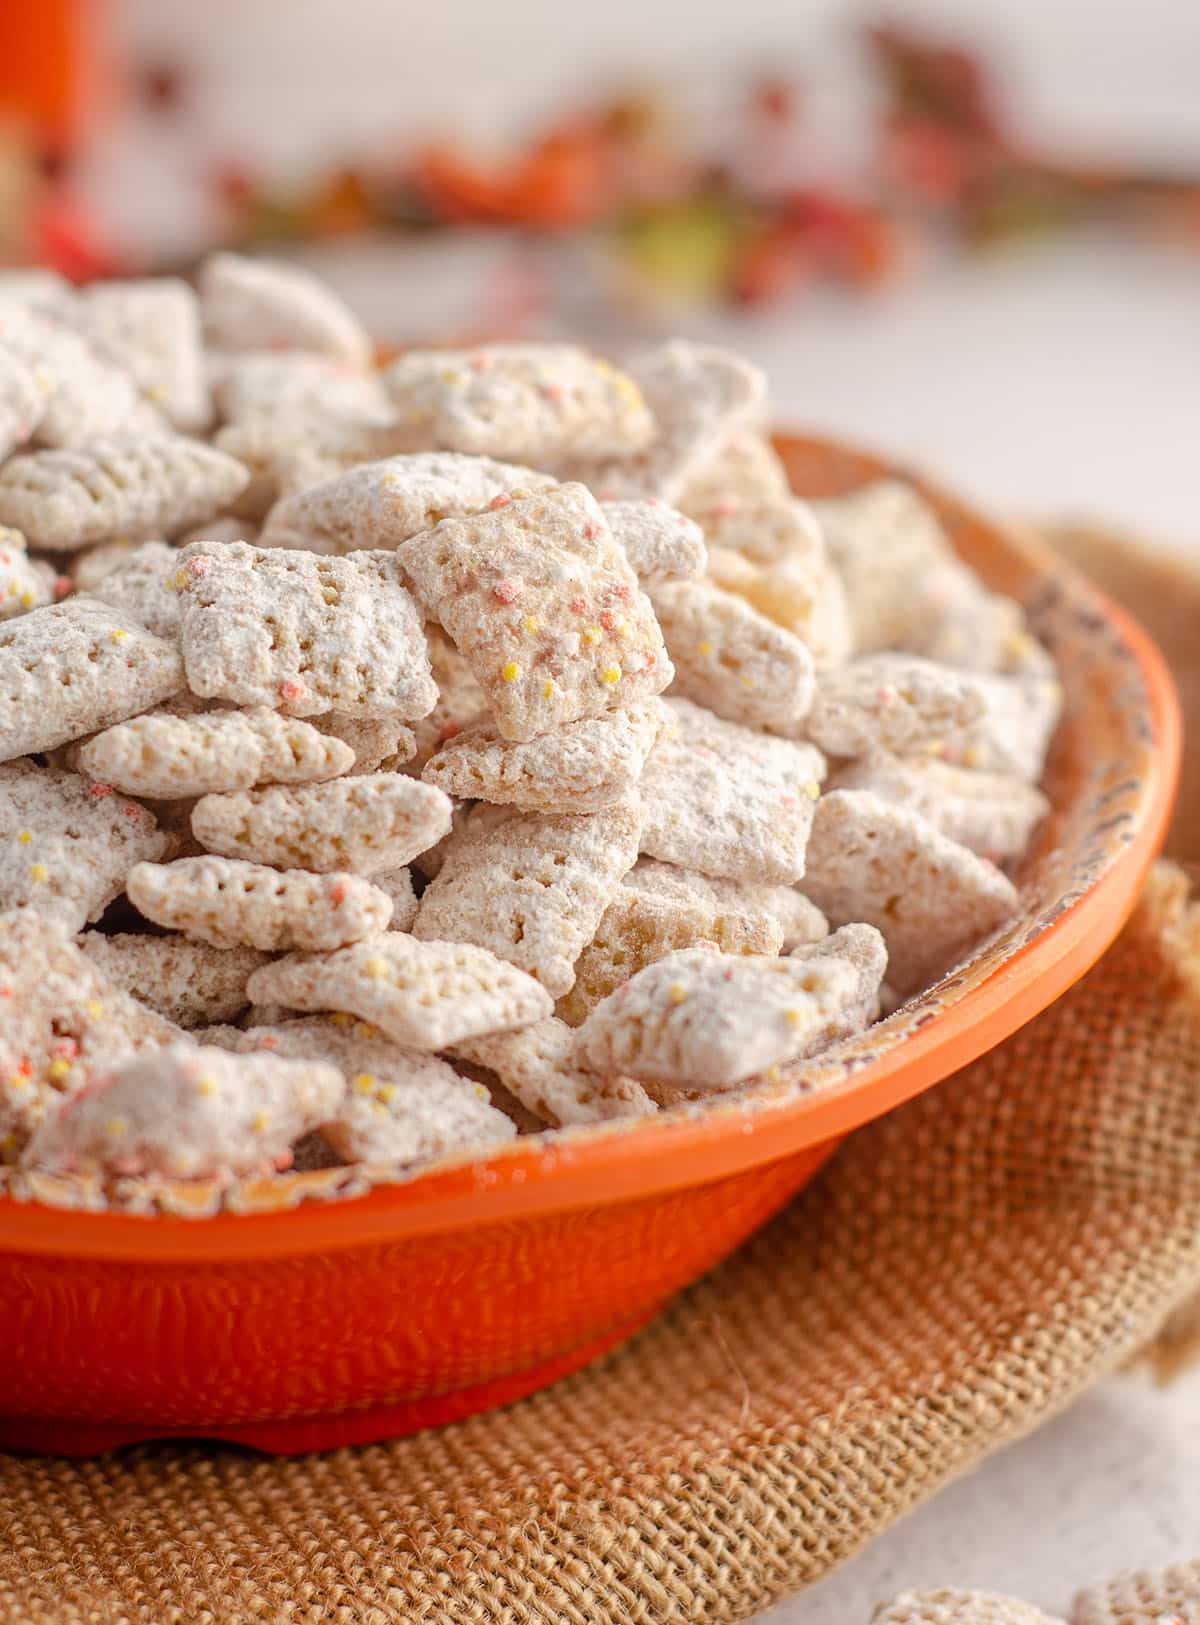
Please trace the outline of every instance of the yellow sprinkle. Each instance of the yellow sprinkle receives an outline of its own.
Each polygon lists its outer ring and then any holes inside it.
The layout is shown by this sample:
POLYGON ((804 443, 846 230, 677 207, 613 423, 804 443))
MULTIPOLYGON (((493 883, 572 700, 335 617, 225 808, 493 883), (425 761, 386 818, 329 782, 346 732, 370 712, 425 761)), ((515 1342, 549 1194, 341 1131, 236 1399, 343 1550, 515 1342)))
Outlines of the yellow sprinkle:
POLYGON ((765 1070, 764 1076, 771 1082, 777 1082, 781 1080, 782 1075, 780 1069, 777 1065, 772 1065, 765 1070))
POLYGON ((211 1096, 217 1092, 217 1082, 212 1076, 206 1075, 200 1078, 195 1085, 196 1093, 205 1096, 211 1096))
POLYGON ((698 653, 705 656, 712 654, 714 646, 710 640, 701 640, 697 646, 698 653))
POLYGON ((170 583, 172 589, 176 592, 180 592, 184 587, 187 579, 186 574, 183 570, 179 570, 172 577, 170 583))
POLYGON ((607 667, 600 673, 603 681, 610 686, 618 683, 621 679, 622 674, 620 666, 614 664, 607 667))
POLYGON ((70 1072, 70 1063, 61 1057, 50 1062, 47 1068, 47 1075, 51 1082, 62 1081, 70 1072))
POLYGON ((352 1086, 357 1094, 367 1095, 373 1094, 375 1087, 375 1077, 369 1073, 360 1073, 353 1078, 352 1086))
POLYGON ((801 1012, 795 1008, 788 1008, 783 1012, 785 1021, 791 1026, 795 1027, 800 1025, 802 1019, 801 1012))
POLYGON ((616 630, 621 637, 627 637, 631 636, 634 630, 631 623, 628 619, 622 619, 617 623, 616 630))
POLYGON ((481 1084, 475 1083, 474 1089, 477 1096, 481 1101, 490 1102, 490 1095, 486 1087, 481 1084))
POLYGON ((91 1000, 86 1003, 85 1008, 86 1012, 92 1019, 97 1020, 101 1018, 105 1013, 103 1004, 97 1000, 91 1000))
POLYGON ((7 1088, 13 1093, 21 1094, 29 1092, 33 1087, 32 1081, 18 1074, 14 1074, 8 1079, 7 1088))
POLYGON ((543 685, 542 694, 543 699, 548 700, 552 698, 557 691, 557 685, 553 680, 547 679, 543 685))
POLYGON ((461 372, 455 369, 444 369, 440 375, 443 382, 452 385, 456 384, 461 381, 462 376, 461 372))
POLYGON ((929 743, 926 748, 929 755, 933 757, 940 757, 944 754, 945 746, 944 741, 938 740, 934 740, 929 743))
POLYGON ((254 1132, 261 1133, 265 1131, 268 1126, 270 1121, 270 1114, 264 1111, 257 1114, 253 1121, 251 1126, 254 1132))
POLYGON ((355 1025, 355 1033, 357 1037, 368 1040, 373 1039, 379 1036, 378 1030, 370 1024, 359 1020, 355 1025))
POLYGON ((522 668, 518 663, 511 661, 502 666, 500 674, 502 679, 506 682, 513 682, 519 679, 522 674, 522 668))
POLYGON ((528 497, 530 493, 528 489, 523 487, 518 486, 513 488, 509 493, 514 501, 522 500, 528 497))
POLYGON ((32 607, 35 601, 33 591, 27 590, 21 594, 20 601, 24 607, 32 607))
POLYGON ((814 780, 808 780, 804 787, 804 794, 811 800, 816 801, 820 795, 820 786, 818 782, 814 780))
POLYGON ((964 749, 963 758, 964 765, 969 768, 979 768, 985 759, 982 751, 978 746, 972 745, 964 749))
POLYGON ((530 615, 525 618, 523 623, 525 630, 531 634, 536 633, 540 628, 540 622, 535 615, 530 615))
POLYGON ((740 679, 742 686, 751 689, 755 687, 755 682, 753 678, 746 674, 742 674, 740 679))
POLYGON ((599 628, 595 626, 590 626, 585 628, 582 635, 585 642, 589 644, 594 645, 601 641, 602 634, 599 628))
POLYGON ((372 1109, 375 1114, 380 1117, 387 1117, 389 1114, 386 1105, 377 1100, 372 1102, 372 1109))
POLYGON ((389 1103, 395 1096, 396 1092, 396 1087, 391 1084, 384 1084, 379 1086, 376 1092, 376 1098, 385 1104, 389 1103))
POLYGON ((685 1001, 688 996, 687 991, 681 983, 675 982, 670 989, 670 997, 673 1004, 678 1005, 685 1001))
POLYGON ((35 883, 44 883, 48 878, 48 871, 45 865, 40 863, 36 863, 30 866, 29 874, 31 881, 35 883))
POLYGON ((126 639, 129 633, 122 629, 116 629, 110 633, 110 640, 114 645, 118 645, 126 639))
POLYGON ((363 969, 365 974, 369 979, 376 980, 382 978, 387 974, 388 966, 387 961, 378 957, 373 957, 365 962, 363 969))
POLYGON ((128 1132, 128 1122, 123 1117, 113 1117, 106 1122, 104 1132, 110 1138, 116 1139, 122 1137, 128 1132))
POLYGON ((1029 635, 1023 632, 1015 632, 1006 640, 1005 651, 1011 658, 1019 658, 1028 654, 1033 646, 1033 640, 1029 635))
MULTIPOLYGON (((354 1018, 351 1014, 344 1012, 335 1012, 330 1015, 329 1019, 332 1024, 340 1028, 344 1028, 353 1024, 354 1018)), ((372 960, 372 964, 377 965, 382 962, 372 960)), ((375 974, 369 971, 368 974, 375 974)))
POLYGON ((19 843, 23 845, 29 844, 32 840, 32 831, 24 830, 19 833, 18 838, 19 843))

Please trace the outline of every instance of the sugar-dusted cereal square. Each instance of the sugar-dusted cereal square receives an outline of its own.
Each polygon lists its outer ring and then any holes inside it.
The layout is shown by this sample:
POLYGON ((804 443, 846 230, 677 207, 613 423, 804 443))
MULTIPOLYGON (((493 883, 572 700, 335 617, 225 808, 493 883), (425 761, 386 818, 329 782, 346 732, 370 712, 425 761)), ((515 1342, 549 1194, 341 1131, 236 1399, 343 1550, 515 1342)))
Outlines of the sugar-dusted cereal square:
POLYGON ((51 749, 162 703, 185 686, 177 647, 146 630, 136 619, 90 597, 78 596, 0 624, 0 761, 51 749))
POLYGON ((657 1105, 633 1078, 601 1077, 576 1067, 572 1057, 574 1034, 561 1020, 551 1017, 520 1029, 468 1040, 455 1046, 454 1055, 494 1072, 517 1101, 543 1123, 555 1127, 608 1120, 617 1117, 646 1116, 657 1112, 657 1105))
POLYGON ((174 573, 178 566, 178 551, 165 542, 151 539, 132 549, 124 560, 102 577, 93 590, 93 596, 132 616, 156 635, 169 640, 177 640, 181 616, 179 595, 173 584, 174 573))
POLYGON ((1049 801, 1039 789, 1014 775, 980 771, 927 756, 902 757, 876 751, 846 766, 835 775, 831 788, 868 790, 929 820, 944 835, 997 864, 1020 856, 1028 847, 1034 830, 1049 810, 1049 801))
POLYGON ((243 946, 219 948, 175 934, 158 935, 86 931, 78 938, 78 946, 111 982, 185 1030, 234 1021, 249 1007, 246 984, 252 972, 268 961, 268 954, 243 946))
POLYGON ((194 693, 243 705, 265 705, 302 717, 334 711, 357 717, 392 716, 408 720, 426 715, 437 700, 420 618, 392 553, 361 553, 352 558, 327 558, 300 551, 261 549, 238 543, 218 545, 195 543, 182 550, 177 578, 182 604, 181 646, 189 685, 194 693))
POLYGON ((648 754, 663 724, 664 714, 657 699, 629 710, 617 710, 600 717, 582 719, 525 742, 505 741, 493 723, 481 720, 453 733, 425 765, 421 777, 455 796, 548 813, 581 814, 595 811, 619 801, 636 787, 648 754))
POLYGON ((0 337, 0 460, 7 458, 14 450, 29 440, 40 424, 53 389, 53 381, 49 369, 37 363, 32 356, 24 357, 4 348, 0 337))
POLYGON ((930 821, 867 790, 834 790, 817 803, 809 846, 805 891, 835 925, 863 921, 877 926, 888 945, 888 983, 902 998, 926 986, 1015 913, 1019 899, 1012 882, 992 864, 940 833, 930 821))
POLYGON ((580 485, 566 485, 471 517, 445 520, 433 530, 404 542, 395 555, 429 614, 438 620, 468 661, 489 702, 496 726, 503 737, 521 742, 577 719, 631 707, 664 689, 673 675, 655 616, 595 499, 580 485))
POLYGON ((222 251, 209 257, 201 267, 198 280, 201 318, 206 343, 215 350, 238 351, 309 352, 327 357, 353 370, 367 370, 373 349, 368 334, 347 306, 319 279, 301 267, 277 259, 253 258, 222 251))
POLYGON ((639 388, 629 376, 575 345, 523 343, 481 347, 472 351, 411 351, 392 364, 382 377, 400 420, 410 424, 423 443, 438 448, 551 466, 570 458, 620 455, 639 450, 651 440, 655 427, 639 388))
POLYGON ((694 521, 656 498, 641 501, 612 501, 603 504, 605 515, 634 572, 643 585, 656 585, 667 581, 695 579, 704 573, 707 555, 703 531, 694 521))
POLYGON ((986 707, 974 676, 904 653, 881 653, 862 657, 821 675, 806 726, 812 740, 831 755, 857 757, 876 750, 907 754, 941 755, 964 751, 972 742, 986 707))
POLYGON ((442 867, 422 897, 412 932, 421 939, 471 941, 529 973, 555 997, 567 991, 573 982, 575 961, 594 933, 622 878, 637 860, 641 812, 635 797, 590 815, 565 817, 519 812, 499 823, 472 820, 448 843, 442 867))
POLYGON ((808 648, 818 672, 843 664, 853 651, 853 638, 850 616, 842 581, 823 551, 807 557, 781 559, 769 564, 754 563, 746 554, 715 545, 708 550, 708 576, 715 585, 742 598, 760 614, 799 638, 808 648))
POLYGON ((825 759, 814 746, 762 735, 720 718, 686 700, 671 698, 666 703, 673 717, 648 757, 639 786, 643 810, 641 852, 671 864, 726 878, 789 885, 804 877, 806 849, 814 808, 826 770, 825 759))
POLYGON ((375 1025, 401 1047, 436 1053, 476 1036, 526 1025, 552 1015, 552 1000, 546 989, 530 976, 483 948, 463 942, 421 941, 403 932, 387 931, 334 953, 290 955, 260 969, 250 978, 249 991, 255 1004, 277 1004, 296 1010, 347 1012, 375 1025))
POLYGON ((24 538, 19 531, 0 526, 0 621, 8 620, 56 601, 61 584, 69 588, 70 584, 57 576, 54 568, 28 557, 24 538))
POLYGON ((100 354, 126 369, 140 390, 162 413, 173 427, 183 433, 203 433, 211 424, 212 408, 205 366, 196 294, 182 279, 165 277, 92 283, 80 291, 72 319, 100 354))

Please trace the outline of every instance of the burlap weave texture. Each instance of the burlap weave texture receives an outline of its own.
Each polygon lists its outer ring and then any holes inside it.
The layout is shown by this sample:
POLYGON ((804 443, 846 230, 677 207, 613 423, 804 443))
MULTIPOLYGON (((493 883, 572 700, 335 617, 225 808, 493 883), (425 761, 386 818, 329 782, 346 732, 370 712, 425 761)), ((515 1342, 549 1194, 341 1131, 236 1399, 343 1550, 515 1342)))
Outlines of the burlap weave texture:
POLYGON ((1161 865, 1121 941, 1074 991, 989 1056, 852 1139, 797 1203, 622 1350, 596 1367, 508 1410, 393 1444, 281 1462, 227 1449, 147 1447, 85 1464, 0 1457, 0 1621, 5 1625, 200 1625, 283 1620, 315 1625, 698 1625, 735 1620, 824 1574, 941 1484, 1060 1408, 1137 1349, 1200 1278, 1200 926, 1180 870, 1161 865))

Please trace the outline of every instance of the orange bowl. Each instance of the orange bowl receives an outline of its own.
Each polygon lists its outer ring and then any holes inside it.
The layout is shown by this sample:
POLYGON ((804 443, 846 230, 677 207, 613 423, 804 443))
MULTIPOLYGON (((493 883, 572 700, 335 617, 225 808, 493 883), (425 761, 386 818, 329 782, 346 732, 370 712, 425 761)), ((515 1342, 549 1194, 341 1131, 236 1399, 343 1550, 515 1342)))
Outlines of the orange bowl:
MULTIPOLYGON (((147 1214, 84 1211, 90 1192, 71 1181, 12 1175, 0 1204, 0 1296, 7 1313, 0 1358, 0 1446, 83 1454, 154 1436, 209 1436, 288 1453, 395 1436, 510 1401, 578 1367, 629 1335, 681 1287, 716 1263, 806 1184, 844 1135, 935 1083, 1003 1039, 1064 991, 1098 958, 1128 916, 1166 828, 1178 769, 1181 724, 1171 682, 1159 655, 1135 623, 1033 541, 1015 537, 918 478, 965 559, 993 588, 1018 598, 1058 658, 1066 703, 1047 774, 1052 813, 1021 870, 1022 913, 995 941, 893 1016, 769 1089, 655 1119, 569 1131, 548 1144, 521 1139, 485 1160, 444 1165, 416 1176, 342 1170, 291 1176, 217 1195, 177 1190, 147 1214), (188 1202, 222 1204, 214 1217, 186 1217, 188 1202)), ((898 469, 866 455, 806 437, 778 441, 799 495, 831 496, 898 469)))

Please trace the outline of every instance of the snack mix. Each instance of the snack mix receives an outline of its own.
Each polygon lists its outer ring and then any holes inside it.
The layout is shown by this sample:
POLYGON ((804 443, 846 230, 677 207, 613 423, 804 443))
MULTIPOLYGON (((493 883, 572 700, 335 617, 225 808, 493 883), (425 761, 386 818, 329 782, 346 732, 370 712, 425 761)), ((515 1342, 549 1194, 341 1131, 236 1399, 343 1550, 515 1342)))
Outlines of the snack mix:
POLYGON ((654 346, 620 367, 566 343, 409 354, 377 373, 363 327, 331 292, 293 267, 219 254, 196 281, 109 283, 38 307, 19 277, 0 280, 0 1190, 140 1211, 214 1212, 254 1187, 298 1191, 330 1169, 393 1180, 442 1158, 477 1159, 515 1138, 810 1087, 812 1064, 957 966, 1017 912, 1013 872, 1048 808, 1038 784, 1061 703, 1053 665, 1014 602, 994 596, 960 563, 935 513, 912 487, 885 480, 833 501, 798 501, 764 431, 765 380, 742 358, 683 340, 654 346))

